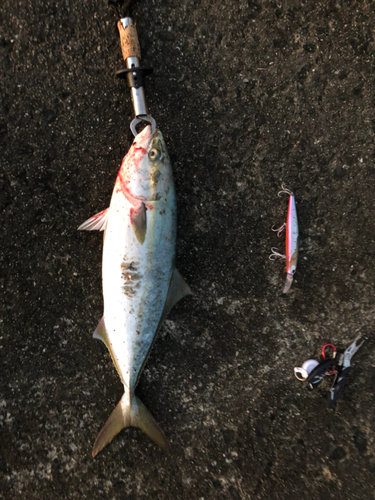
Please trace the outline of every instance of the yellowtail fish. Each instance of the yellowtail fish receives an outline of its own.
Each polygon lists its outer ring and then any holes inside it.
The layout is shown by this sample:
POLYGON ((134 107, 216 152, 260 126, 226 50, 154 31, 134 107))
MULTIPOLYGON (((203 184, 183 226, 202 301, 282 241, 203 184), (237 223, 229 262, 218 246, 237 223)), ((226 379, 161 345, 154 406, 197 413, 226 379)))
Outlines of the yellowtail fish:
POLYGON ((164 319, 175 303, 191 291, 175 267, 176 221, 176 199, 171 164, 162 134, 159 130, 152 131, 148 125, 135 139, 123 161, 117 177, 109 208, 87 220, 77 229, 104 231, 102 273, 104 308, 104 314, 93 335, 106 344, 124 387, 124 394, 99 434, 94 444, 92 454, 94 458, 122 429, 132 426, 140 428, 163 449, 169 453, 169 444, 159 426, 144 405, 135 394, 135 389, 157 333, 164 319))

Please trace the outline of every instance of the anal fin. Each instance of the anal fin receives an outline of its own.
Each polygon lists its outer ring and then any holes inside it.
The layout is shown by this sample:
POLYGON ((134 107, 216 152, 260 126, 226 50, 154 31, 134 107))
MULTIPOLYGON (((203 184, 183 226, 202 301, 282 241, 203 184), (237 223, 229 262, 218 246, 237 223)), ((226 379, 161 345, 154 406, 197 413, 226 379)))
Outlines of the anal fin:
POLYGON ((122 375, 120 366, 119 361, 112 348, 110 339, 109 338, 107 330, 106 331, 104 316, 103 316, 97 326, 93 334, 93 338, 100 340, 105 344, 108 349, 116 369, 122 381, 122 375))
POLYGON ((108 346, 108 341, 107 332, 105 326, 104 317, 102 317, 95 330, 93 336, 93 338, 101 340, 104 343, 108 346))

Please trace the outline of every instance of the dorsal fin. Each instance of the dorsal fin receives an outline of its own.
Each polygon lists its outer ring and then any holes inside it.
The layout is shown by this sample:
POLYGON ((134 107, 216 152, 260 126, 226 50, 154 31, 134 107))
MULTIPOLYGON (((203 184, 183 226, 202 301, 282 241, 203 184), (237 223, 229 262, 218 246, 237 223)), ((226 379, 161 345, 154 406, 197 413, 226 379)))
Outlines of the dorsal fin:
POLYGON ((176 268, 175 268, 172 275, 166 301, 164 307, 162 315, 159 323, 159 327, 160 327, 165 318, 176 303, 180 300, 187 295, 192 294, 190 288, 187 284, 182 276, 176 268))

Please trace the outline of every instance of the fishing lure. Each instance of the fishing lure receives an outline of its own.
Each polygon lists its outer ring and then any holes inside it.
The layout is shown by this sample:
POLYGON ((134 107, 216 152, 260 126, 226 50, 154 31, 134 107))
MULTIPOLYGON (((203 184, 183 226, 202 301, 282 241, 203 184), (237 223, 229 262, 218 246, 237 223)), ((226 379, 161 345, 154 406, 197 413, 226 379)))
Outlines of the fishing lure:
POLYGON ((276 231, 279 238, 286 227, 286 245, 285 256, 277 252, 278 249, 274 247, 271 249, 272 253, 269 258, 273 260, 278 257, 286 259, 286 272, 287 274, 285 284, 283 289, 283 293, 287 293, 289 290, 293 281, 293 278, 297 268, 299 244, 299 234, 297 214, 295 199, 293 192, 282 186, 282 190, 277 195, 285 194, 289 195, 289 202, 287 220, 280 228, 276 229, 272 228, 273 231, 276 231))

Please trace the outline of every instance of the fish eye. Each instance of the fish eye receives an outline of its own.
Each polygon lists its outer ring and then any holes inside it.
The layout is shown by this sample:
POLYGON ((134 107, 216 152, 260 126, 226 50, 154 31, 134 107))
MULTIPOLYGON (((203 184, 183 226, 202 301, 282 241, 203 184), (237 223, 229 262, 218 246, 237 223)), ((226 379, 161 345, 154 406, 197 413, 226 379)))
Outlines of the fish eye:
POLYGON ((149 153, 149 156, 150 160, 155 161, 159 159, 161 155, 159 150, 152 148, 149 153))

